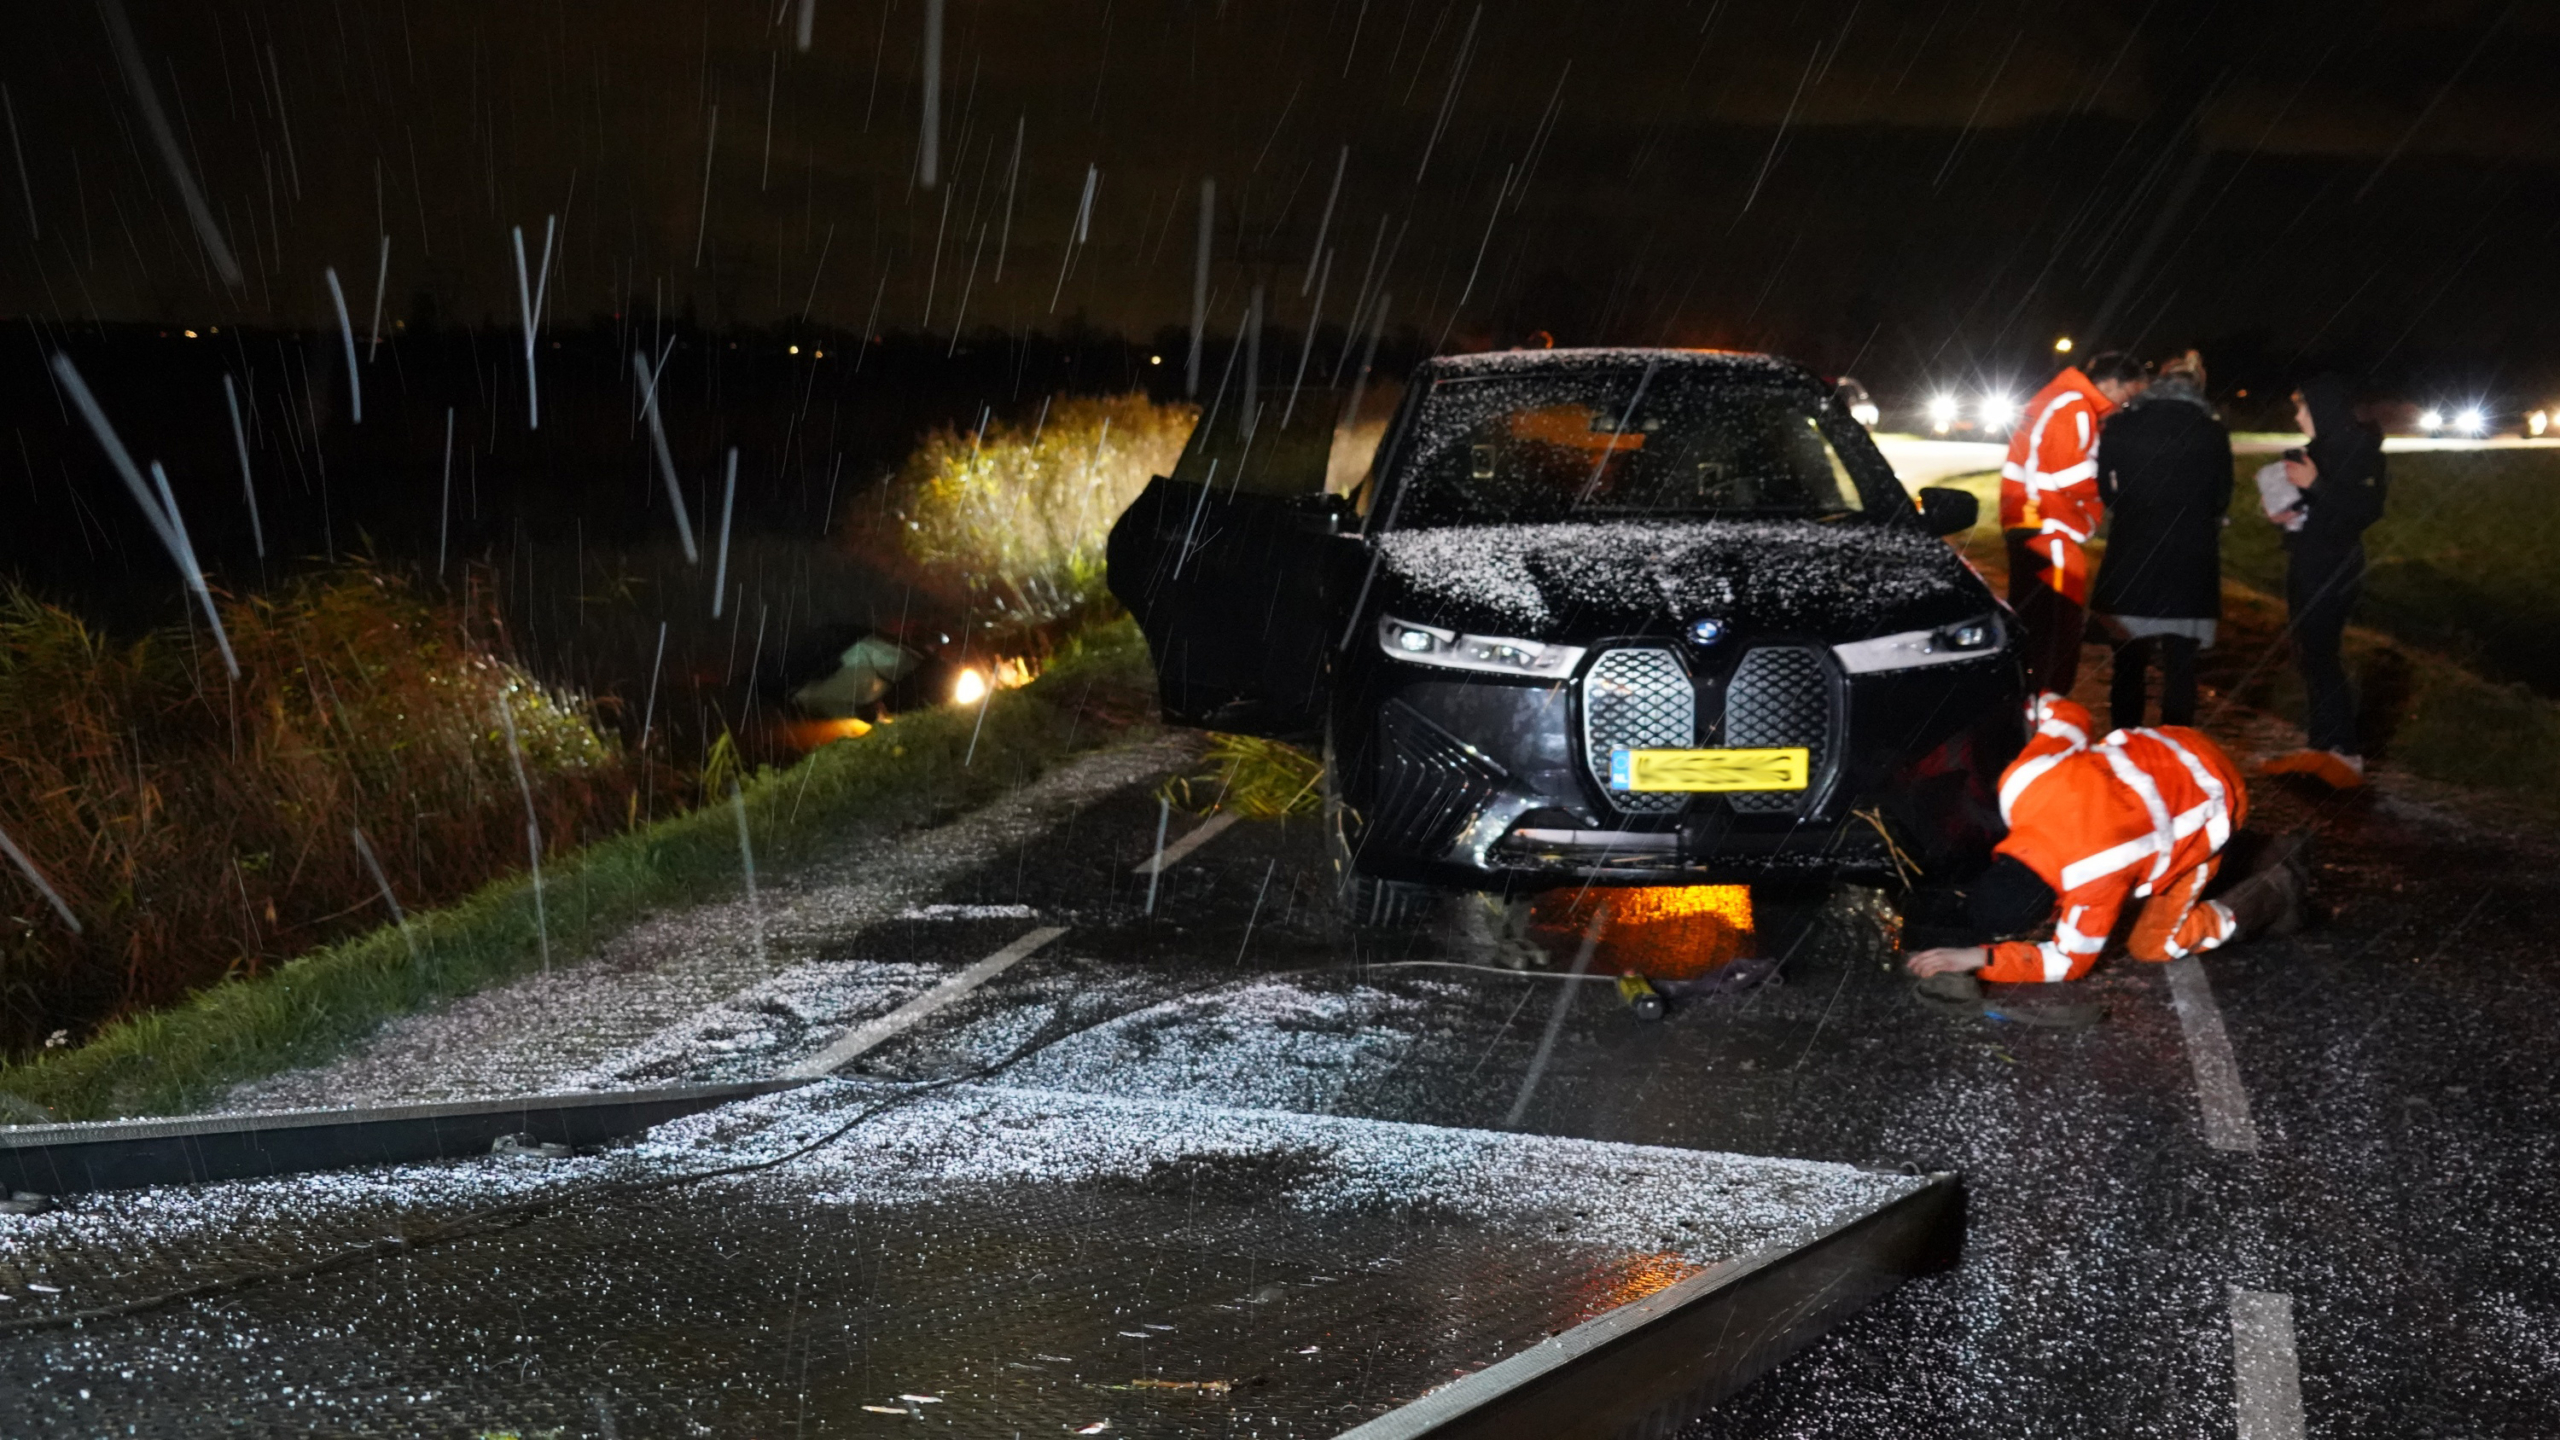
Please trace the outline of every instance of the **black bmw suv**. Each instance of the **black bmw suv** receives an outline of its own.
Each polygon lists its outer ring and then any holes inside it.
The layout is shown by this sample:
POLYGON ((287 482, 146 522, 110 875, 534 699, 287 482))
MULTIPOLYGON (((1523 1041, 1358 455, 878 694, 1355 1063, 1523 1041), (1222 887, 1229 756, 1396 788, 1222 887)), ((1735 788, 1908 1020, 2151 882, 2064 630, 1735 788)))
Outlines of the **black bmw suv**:
POLYGON ((1995 779, 2022 743, 2021 680, 2008 616, 1979 575, 1939 537, 1971 526, 1975 502, 1960 490, 1924 490, 1916 508, 1867 434, 1817 376, 1771 356, 1617 349, 1509 352, 1436 359, 1419 366, 1365 476, 1347 496, 1324 489, 1333 407, 1300 397, 1286 426, 1264 405, 1219 397, 1170 477, 1158 477, 1113 528, 1108 581, 1149 637, 1169 721, 1323 746, 1328 822, 1349 903, 1369 918, 1392 918, 1434 887, 1519 891, 1569 884, 1691 884, 1802 878, 1945 879, 1981 864, 1999 833, 1995 779))

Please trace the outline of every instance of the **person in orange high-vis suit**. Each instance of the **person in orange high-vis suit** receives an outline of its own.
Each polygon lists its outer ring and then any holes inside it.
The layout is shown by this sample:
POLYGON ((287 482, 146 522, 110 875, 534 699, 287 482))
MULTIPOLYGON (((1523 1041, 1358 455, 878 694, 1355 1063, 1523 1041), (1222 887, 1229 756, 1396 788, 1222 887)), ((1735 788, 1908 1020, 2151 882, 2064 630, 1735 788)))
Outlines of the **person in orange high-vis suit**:
POLYGON ((2147 374, 2139 361, 2115 351, 2092 357, 2086 368, 2066 367, 2029 400, 2012 431, 2001 473, 1999 508, 2009 567, 2009 600, 2023 631, 2023 658, 2030 690, 2069 694, 2075 682, 2092 572, 2084 548, 2103 516, 2096 461, 2100 429, 2105 417, 2144 388, 2147 374))
POLYGON ((1996 848, 1994 863, 1967 897, 1975 928, 1994 936, 2051 928, 2042 939, 2003 938, 1987 945, 1928 950, 1912 956, 1906 966, 1919 977, 1969 972, 1979 980, 2000 983, 2056 982, 2081 978, 2097 960, 2128 901, 2141 902, 2127 947, 2138 960, 2165 961, 2214 949, 2252 935, 2298 923, 2303 881, 2296 862, 2269 867, 2212 901, 2205 898, 2232 838, 2247 817, 2247 792, 2235 762, 2207 736, 2185 726, 2119 730, 2092 742, 2090 714, 2077 703, 2048 693, 2029 707, 2035 735, 2002 777, 1998 798, 2011 832, 1996 848))

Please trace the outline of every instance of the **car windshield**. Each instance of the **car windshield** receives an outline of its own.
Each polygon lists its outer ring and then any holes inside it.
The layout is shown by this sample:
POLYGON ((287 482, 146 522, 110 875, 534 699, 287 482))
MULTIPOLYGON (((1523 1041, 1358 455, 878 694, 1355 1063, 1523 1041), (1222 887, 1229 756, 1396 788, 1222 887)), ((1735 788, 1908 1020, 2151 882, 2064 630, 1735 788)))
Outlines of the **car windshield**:
POLYGON ((1421 400, 1393 470, 1399 493, 1388 522, 1395 529, 1633 517, 1823 517, 1861 511, 1868 504, 1826 425, 1822 395, 1697 367, 1633 366, 1453 378, 1438 381, 1421 400))

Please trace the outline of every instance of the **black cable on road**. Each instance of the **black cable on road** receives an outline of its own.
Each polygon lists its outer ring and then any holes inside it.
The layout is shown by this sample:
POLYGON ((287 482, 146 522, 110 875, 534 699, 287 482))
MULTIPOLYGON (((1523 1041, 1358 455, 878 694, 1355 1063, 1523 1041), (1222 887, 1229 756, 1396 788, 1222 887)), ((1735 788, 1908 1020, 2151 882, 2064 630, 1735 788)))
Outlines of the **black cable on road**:
POLYGON ((208 1299, 280 1280, 310 1278, 415 1253, 426 1248, 509 1229, 559 1207, 590 1198, 606 1203, 719 1179, 773 1170, 825 1148, 885 1113, 944 1090, 990 1079, 1061 1043, 1142 1011, 1183 1001, 1235 984, 1287 975, 1350 974, 1377 967, 1331 965, 1223 976, 1179 989, 1028 1040, 997 1062, 961 1074, 921 1083, 873 1103, 831 1131, 780 1155, 648 1180, 601 1179, 538 1196, 487 1206, 415 1231, 385 1237, 328 1256, 231 1275, 128 1300, 76 1310, 0 1319, 0 1335, 77 1327, 90 1322, 131 1316, 191 1301, 208 1299))
POLYGON ((0 1319, 0 1335, 77 1327, 89 1322, 126 1317, 190 1301, 207 1299, 276 1281, 313 1277, 418 1252, 428 1247, 490 1234, 521 1224, 560 1206, 591 1198, 607 1203, 703 1182, 775 1169, 829 1146, 880 1115, 947 1089, 989 1079, 1063 1042, 1139 1012, 1240 982, 1232 976, 1196 984, 1043 1036, 1036 1035, 999 1061, 966 1073, 921 1083, 871 1104, 833 1130, 780 1155, 648 1180, 600 1179, 538 1196, 486 1206, 412 1232, 389 1236, 327 1256, 230 1275, 129 1300, 75 1310, 0 1319))

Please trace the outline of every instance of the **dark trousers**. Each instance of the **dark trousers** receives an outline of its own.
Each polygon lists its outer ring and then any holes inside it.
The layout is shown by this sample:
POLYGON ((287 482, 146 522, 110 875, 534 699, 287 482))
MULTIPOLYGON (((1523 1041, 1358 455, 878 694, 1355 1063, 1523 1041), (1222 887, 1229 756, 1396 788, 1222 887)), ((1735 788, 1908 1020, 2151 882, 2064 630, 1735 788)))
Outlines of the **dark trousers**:
POLYGON ((2147 670, 2156 652, 2162 672, 2160 723, 2164 725, 2193 726, 2197 700, 2196 664, 2200 646, 2196 639, 2176 634, 2129 639, 2114 646, 2110 696, 2112 725, 2119 729, 2137 728, 2145 724, 2147 670))
POLYGON ((2296 548, 2289 552, 2286 586, 2293 654, 2307 692, 2306 726, 2310 748, 2350 755, 2361 753, 2356 733, 2356 700, 2342 660, 2343 633, 2361 589, 2366 557, 2360 544, 2343 550, 2296 548))
POLYGON ((2021 655, 2030 692, 2052 692, 2068 696, 2076 680, 2081 644, 2086 627, 2086 608, 2056 590, 2047 578, 2051 563, 2028 547, 2038 532, 2015 528, 2005 532, 2009 568, 2008 599, 2022 629, 2021 655))

